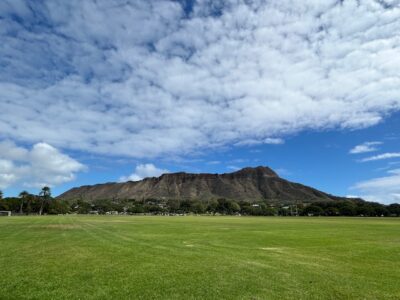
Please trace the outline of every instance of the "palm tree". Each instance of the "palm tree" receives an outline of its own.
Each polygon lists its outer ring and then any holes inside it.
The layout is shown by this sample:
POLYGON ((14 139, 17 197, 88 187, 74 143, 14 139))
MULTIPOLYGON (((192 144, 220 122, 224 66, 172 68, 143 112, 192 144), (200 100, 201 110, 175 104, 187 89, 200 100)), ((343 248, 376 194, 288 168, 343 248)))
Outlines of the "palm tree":
POLYGON ((3 193, 0 189, 0 201, 3 197, 3 193))
POLYGON ((39 213, 39 215, 42 215, 43 211, 44 204, 51 196, 51 191, 49 187, 48 186, 44 186, 39 194, 39 195, 42 199, 40 208, 39 213))
POLYGON ((19 213, 22 214, 23 212, 23 206, 25 202, 25 201, 29 194, 28 192, 24 190, 25 191, 22 191, 19 195, 20 199, 21 197, 20 209, 19 213))

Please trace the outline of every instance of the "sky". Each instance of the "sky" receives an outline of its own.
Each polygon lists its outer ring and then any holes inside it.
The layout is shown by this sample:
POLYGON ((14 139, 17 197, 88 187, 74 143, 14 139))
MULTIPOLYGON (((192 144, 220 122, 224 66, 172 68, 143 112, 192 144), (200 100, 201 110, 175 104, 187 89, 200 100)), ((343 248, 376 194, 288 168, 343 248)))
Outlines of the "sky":
POLYGON ((36 194, 44 184, 50 186, 55 196, 75 186, 140 179, 176 171, 221 173, 232 172, 246 166, 270 166, 282 177, 340 196, 356 196, 383 203, 400 202, 400 29, 400 0, 301 0, 225 0, 148 1, 122 0, 1 0, 0 5, 0 188, 6 196, 17 195, 23 189, 36 194))

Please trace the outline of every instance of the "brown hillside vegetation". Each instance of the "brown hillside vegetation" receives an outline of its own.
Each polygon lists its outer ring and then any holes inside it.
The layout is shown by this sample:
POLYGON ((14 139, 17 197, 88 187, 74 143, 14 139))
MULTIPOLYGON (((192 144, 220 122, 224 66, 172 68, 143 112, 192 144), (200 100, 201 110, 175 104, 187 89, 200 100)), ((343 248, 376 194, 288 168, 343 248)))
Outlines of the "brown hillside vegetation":
POLYGON ((206 200, 220 198, 232 199, 246 201, 251 201, 268 200, 272 202, 295 202, 299 201, 303 202, 332 201, 342 199, 303 185, 291 182, 280 177, 270 168, 261 166, 254 168, 245 168, 232 173, 218 174, 192 174, 182 172, 178 173, 164 174, 159 177, 146 178, 140 181, 130 181, 122 183, 109 183, 78 187, 70 190, 59 196, 59 199, 69 200, 70 199, 83 199, 87 200, 106 199, 177 199, 181 200, 186 199, 192 200, 195 199, 206 200))

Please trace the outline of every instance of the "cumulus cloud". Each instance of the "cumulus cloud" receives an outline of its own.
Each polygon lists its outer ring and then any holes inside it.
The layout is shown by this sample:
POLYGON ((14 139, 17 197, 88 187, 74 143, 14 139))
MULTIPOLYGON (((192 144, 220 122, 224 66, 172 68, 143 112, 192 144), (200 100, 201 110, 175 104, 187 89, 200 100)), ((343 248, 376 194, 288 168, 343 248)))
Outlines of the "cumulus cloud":
POLYGON ((353 188, 360 191, 363 195, 361 197, 367 200, 380 202, 388 204, 389 203, 400 203, 400 169, 395 169, 388 172, 388 176, 376 178, 369 180, 357 183, 353 188))
POLYGON ((400 157, 400 152, 396 152, 392 153, 385 153, 369 157, 362 159, 361 162, 367 162, 372 161, 383 160, 387 159, 396 158, 400 157))
POLYGON ((74 180, 76 173, 85 169, 85 166, 67 155, 62 153, 51 145, 44 143, 38 143, 33 145, 32 149, 28 149, 18 146, 14 143, 9 141, 0 142, 0 188, 6 188, 11 185, 20 184, 29 187, 34 187, 53 186, 74 180))
POLYGON ((9 186, 17 181, 18 177, 19 170, 16 170, 14 165, 11 161, 0 159, 0 188, 5 188, 9 186))
POLYGON ((170 172, 166 169, 162 169, 158 168, 153 164, 149 163, 147 164, 140 164, 136 166, 134 173, 128 176, 124 176, 120 177, 119 181, 121 182, 132 181, 138 181, 148 177, 157 177, 161 175, 170 172))
POLYGON ((178 1, 62 0, 29 1, 2 0, 0 6, 0 137, 31 143, 45 141, 57 147, 97 153, 145 158, 167 155, 181 155, 204 149, 239 144, 278 143, 288 134, 306 130, 333 128, 357 129, 377 124, 387 114, 400 109, 400 41, 397 36, 400 29, 400 0, 336 1, 294 0, 264 1, 258 0, 196 1, 190 11, 184 9, 178 1))
POLYGON ((379 142, 376 141, 372 142, 366 142, 362 144, 356 146, 349 151, 350 154, 358 154, 372 152, 379 150, 378 149, 376 146, 383 144, 381 143, 383 142, 379 142))

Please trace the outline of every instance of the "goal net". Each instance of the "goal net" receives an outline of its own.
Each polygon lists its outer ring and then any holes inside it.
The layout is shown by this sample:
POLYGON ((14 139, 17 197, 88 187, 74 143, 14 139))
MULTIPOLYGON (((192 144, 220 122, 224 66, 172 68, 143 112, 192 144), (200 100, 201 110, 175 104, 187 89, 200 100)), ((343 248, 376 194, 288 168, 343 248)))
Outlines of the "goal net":
POLYGON ((11 211, 0 211, 0 217, 3 216, 11 216, 11 211))

